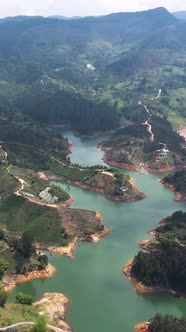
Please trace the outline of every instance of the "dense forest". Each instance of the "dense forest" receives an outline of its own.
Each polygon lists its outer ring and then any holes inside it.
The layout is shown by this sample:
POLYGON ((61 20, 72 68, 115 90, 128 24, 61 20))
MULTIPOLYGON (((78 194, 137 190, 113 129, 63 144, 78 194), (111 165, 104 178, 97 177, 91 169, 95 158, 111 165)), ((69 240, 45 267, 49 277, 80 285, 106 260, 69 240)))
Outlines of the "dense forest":
POLYGON ((157 250, 153 252, 148 253, 140 251, 136 257, 135 257, 133 266, 131 271, 133 276, 147 286, 152 287, 157 287, 175 290, 175 291, 180 292, 186 292, 186 248, 176 248, 170 246, 170 247, 162 249, 157 250))
POLYGON ((134 258, 134 262, 131 270, 132 274, 135 278, 143 283, 147 286, 154 287, 160 287, 168 289, 172 289, 178 292, 186 292, 186 249, 182 242, 185 238, 186 213, 180 211, 176 211, 172 216, 165 218, 163 225, 157 228, 157 239, 160 239, 160 246, 157 247, 155 251, 147 252, 149 253, 140 251, 136 257, 134 258), (161 240, 161 235, 163 235, 163 240, 161 240))
POLYGON ((26 114, 42 123, 54 124, 58 123, 61 124, 71 124, 74 129, 83 134, 90 134, 95 131, 104 131, 114 129, 119 126, 120 115, 117 111, 116 107, 112 107, 112 106, 105 102, 96 102, 88 99, 79 94, 65 91, 58 91, 52 94, 47 93, 47 96, 43 95, 44 94, 36 95, 34 99, 32 95, 28 96, 24 96, 21 100, 17 102, 17 106, 19 110, 21 110, 26 114))
POLYGON ((50 152, 54 151, 64 153, 66 152, 69 146, 68 140, 63 137, 61 133, 54 130, 50 129, 43 125, 28 118, 23 119, 23 116, 17 114, 11 117, 8 117, 0 122, 0 141, 3 142, 15 143, 27 145, 46 151, 50 152))
POLYGON ((185 332, 186 330, 186 319, 184 318, 179 318, 168 315, 163 316, 160 314, 156 314, 156 315, 152 320, 149 325, 148 330, 148 332, 185 332))
POLYGON ((186 195, 186 170, 184 169, 180 171, 176 171, 174 174, 170 174, 165 177, 164 178, 163 180, 164 182, 174 186, 175 190, 178 192, 183 193, 181 194, 186 195))

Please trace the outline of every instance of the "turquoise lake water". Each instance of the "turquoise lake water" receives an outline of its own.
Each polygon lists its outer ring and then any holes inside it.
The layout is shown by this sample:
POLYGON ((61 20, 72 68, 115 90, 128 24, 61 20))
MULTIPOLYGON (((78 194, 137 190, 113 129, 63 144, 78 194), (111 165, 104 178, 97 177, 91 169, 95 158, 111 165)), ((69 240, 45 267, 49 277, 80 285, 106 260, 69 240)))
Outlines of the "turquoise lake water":
MULTIPOLYGON (((147 173, 143 175, 133 172, 121 170, 135 178, 139 189, 146 193, 147 198, 141 201, 129 203, 118 203, 110 201, 99 194, 61 183, 60 185, 68 191, 75 200, 71 208, 81 208, 100 211, 103 215, 104 223, 111 231, 110 236, 104 238, 98 244, 84 243, 79 245, 75 254, 75 259, 71 260, 67 258, 49 254, 49 260, 57 269, 56 275, 49 279, 34 280, 18 286, 11 296, 13 298, 16 292, 20 291, 32 294, 36 300, 45 292, 62 292, 70 298, 70 304, 67 316, 67 320, 72 327, 74 332, 132 332, 135 324, 141 321, 150 319, 158 312, 163 314, 167 313, 186 317, 186 301, 167 295, 150 295, 142 296, 137 294, 128 279, 122 274, 121 269, 139 250, 137 242, 141 240, 151 238, 145 233, 150 229, 155 228, 161 218, 169 215, 178 210, 186 210, 186 202, 173 202, 173 193, 157 181, 163 174, 156 175, 147 173)), ((108 137, 104 136, 93 138, 78 138, 69 130, 62 131, 73 144, 73 152, 71 156, 71 161, 84 165, 105 164, 102 160, 103 152, 96 149, 97 144, 108 137)))

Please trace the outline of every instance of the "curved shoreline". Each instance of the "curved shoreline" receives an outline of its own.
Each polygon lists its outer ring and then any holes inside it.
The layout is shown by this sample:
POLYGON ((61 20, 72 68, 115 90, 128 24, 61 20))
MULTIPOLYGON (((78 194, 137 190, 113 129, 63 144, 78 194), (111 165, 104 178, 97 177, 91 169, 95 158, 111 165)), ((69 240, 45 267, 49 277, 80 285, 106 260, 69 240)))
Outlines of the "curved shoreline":
POLYGON ((176 191, 175 187, 172 185, 166 182, 162 179, 159 179, 158 181, 165 186, 171 190, 174 194, 174 201, 177 202, 185 201, 186 199, 186 197, 182 195, 184 194, 181 193, 176 191))
POLYGON ((60 256, 65 256, 72 259, 75 257, 74 253, 77 247, 80 242, 86 242, 97 243, 102 238, 109 235, 110 234, 110 230, 106 227, 103 227, 105 228, 101 231, 97 233, 92 234, 81 238, 76 237, 72 242, 70 242, 68 246, 49 246, 45 244, 41 243, 36 243, 36 246, 38 250, 45 250, 49 252, 53 253, 60 256))
MULTIPOLYGON (((151 168, 147 166, 147 165, 143 163, 139 165, 139 168, 133 165, 126 164, 124 163, 120 163, 106 158, 106 155, 104 155, 102 159, 105 163, 111 166, 117 167, 122 169, 126 169, 137 172, 141 174, 143 174, 144 173, 140 170, 142 166, 144 169, 144 170, 150 173, 161 173, 168 172, 179 169, 183 169, 186 168, 186 165, 169 166, 162 168, 151 168)), ((98 146, 101 150, 101 146, 98 145, 98 146)))
POLYGON ((56 272, 56 268, 54 267, 50 264, 49 263, 45 269, 40 271, 38 270, 32 271, 27 274, 28 275, 23 275, 17 274, 19 275, 13 275, 8 277, 4 277, 3 279, 2 286, 3 284, 3 289, 8 292, 11 291, 16 288, 17 284, 22 283, 35 279, 39 279, 52 277, 56 272))
POLYGON ((167 172, 179 169, 183 169, 186 168, 186 166, 184 165, 172 166, 168 166, 164 168, 155 169, 151 168, 148 167, 144 165, 144 169, 148 172, 151 173, 160 173, 167 172))
MULTIPOLYGON (((85 242, 98 243, 100 239, 110 234, 110 230, 106 227, 103 227, 105 228, 101 231, 97 233, 93 234, 80 238, 75 238, 68 246, 64 247, 50 246, 40 243, 36 243, 36 246, 38 250, 45 250, 52 253, 70 258, 74 258, 74 252, 80 242, 85 242)), ((30 281, 34 279, 39 279, 52 277, 56 272, 57 271, 55 267, 50 264, 48 264, 46 268, 43 270, 35 270, 30 272, 26 275, 19 275, 21 274, 15 275, 15 274, 10 276, 4 277, 2 283, 3 289, 8 292, 9 292, 15 289, 18 284, 23 283, 30 281)))
POLYGON ((133 165, 131 165, 123 163, 116 162, 112 160, 108 159, 104 156, 103 156, 102 160, 107 164, 111 166, 117 167, 119 168, 126 169, 140 173, 141 173, 139 169, 138 169, 133 165))
POLYGON ((127 264, 126 264, 122 270, 122 271, 127 277, 130 281, 133 286, 139 294, 143 295, 150 294, 167 294, 177 296, 183 296, 179 294, 176 291, 169 289, 158 287, 149 287, 140 282, 132 276, 131 270, 134 262, 134 259, 130 259, 127 264))

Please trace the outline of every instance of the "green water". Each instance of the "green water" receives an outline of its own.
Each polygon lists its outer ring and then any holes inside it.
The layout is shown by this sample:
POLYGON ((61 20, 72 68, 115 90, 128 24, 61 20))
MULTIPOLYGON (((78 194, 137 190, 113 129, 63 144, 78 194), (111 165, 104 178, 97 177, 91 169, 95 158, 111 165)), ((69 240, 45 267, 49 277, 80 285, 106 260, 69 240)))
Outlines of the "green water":
MULTIPOLYGON (((132 203, 116 203, 108 200, 99 194, 80 189, 69 185, 61 184, 75 199, 74 208, 82 208, 102 211, 105 225, 111 229, 111 235, 103 239, 97 244, 80 244, 76 252, 75 259, 72 260, 54 255, 50 255, 50 261, 57 269, 56 275, 49 279, 35 280, 18 286, 16 291, 12 293, 12 298, 18 290, 32 294, 37 299, 45 292, 64 292, 71 300, 67 319, 73 328, 73 332, 132 332, 134 325, 138 322, 152 318, 157 312, 174 314, 178 316, 186 315, 186 301, 167 295, 142 296, 137 294, 126 277, 120 272, 125 263, 137 253, 138 249, 136 242, 150 237, 145 232, 155 227, 161 218, 171 214, 176 210, 186 210, 186 203, 174 203, 172 192, 157 181, 159 175, 146 174, 141 175, 130 171, 130 175, 136 179, 138 187, 147 194, 147 199, 132 203)), ((74 148, 71 161, 89 165, 101 163, 102 152, 96 150, 96 144, 105 138, 81 139, 74 136, 69 130, 65 132, 73 144, 74 148)))

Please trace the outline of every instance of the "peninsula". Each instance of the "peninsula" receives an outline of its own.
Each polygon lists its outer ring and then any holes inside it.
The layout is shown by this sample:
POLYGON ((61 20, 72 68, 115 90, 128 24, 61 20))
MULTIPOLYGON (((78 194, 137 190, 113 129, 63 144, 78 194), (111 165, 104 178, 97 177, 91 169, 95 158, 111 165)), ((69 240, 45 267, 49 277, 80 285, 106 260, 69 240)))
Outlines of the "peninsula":
POLYGON ((184 267, 186 254, 185 243, 185 237, 186 213, 181 211, 176 211, 173 215, 162 220, 160 226, 155 230, 148 232, 155 235, 155 241, 150 241, 139 243, 140 247, 148 252, 140 251, 135 258, 129 261, 122 271, 129 279, 138 292, 142 294, 164 293, 181 296, 185 296, 186 289, 185 286, 185 269, 184 267))

